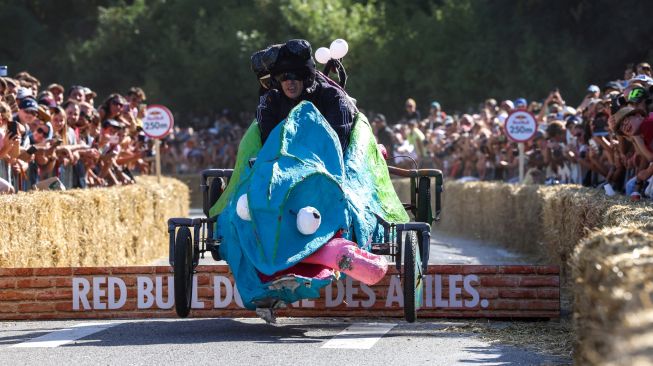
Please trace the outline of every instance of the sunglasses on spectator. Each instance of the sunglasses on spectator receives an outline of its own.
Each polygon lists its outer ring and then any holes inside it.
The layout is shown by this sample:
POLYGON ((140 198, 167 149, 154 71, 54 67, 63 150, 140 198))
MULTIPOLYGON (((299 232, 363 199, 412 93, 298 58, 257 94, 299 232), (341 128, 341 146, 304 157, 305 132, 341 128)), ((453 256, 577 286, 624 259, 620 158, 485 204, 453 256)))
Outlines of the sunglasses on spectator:
POLYGON ((275 76, 274 78, 279 82, 281 82, 289 80, 294 80, 298 81, 304 79, 298 73, 292 72, 287 72, 275 76))
POLYGON ((123 106, 124 104, 119 101, 115 100, 111 102, 113 103, 111 104, 118 106, 123 106))
POLYGON ((46 134, 47 136, 47 131, 43 130, 45 129, 39 128, 35 131, 45 136, 46 134))

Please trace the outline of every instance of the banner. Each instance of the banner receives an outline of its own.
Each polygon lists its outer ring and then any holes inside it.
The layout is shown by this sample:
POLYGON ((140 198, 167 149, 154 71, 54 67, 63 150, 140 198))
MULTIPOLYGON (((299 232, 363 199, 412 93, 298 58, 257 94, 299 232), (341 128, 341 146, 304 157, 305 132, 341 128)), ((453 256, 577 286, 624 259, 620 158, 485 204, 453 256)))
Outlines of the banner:
MULTIPOLYGON (((26 268, 0 269, 0 320, 175 317, 173 275, 170 266, 155 267, 26 268)), ((534 266, 430 265, 427 274, 422 280, 424 284, 424 306, 418 311, 418 317, 491 317, 545 318, 560 317, 559 266, 534 266)), ((278 316, 310 317, 337 316, 403 317, 403 294, 400 276, 393 266, 384 279, 375 285, 368 286, 350 278, 340 280, 325 289, 319 299, 300 301, 278 311, 278 316)), ((198 266, 194 281, 191 317, 244 317, 255 316, 254 312, 243 308, 238 291, 226 265, 198 266)))

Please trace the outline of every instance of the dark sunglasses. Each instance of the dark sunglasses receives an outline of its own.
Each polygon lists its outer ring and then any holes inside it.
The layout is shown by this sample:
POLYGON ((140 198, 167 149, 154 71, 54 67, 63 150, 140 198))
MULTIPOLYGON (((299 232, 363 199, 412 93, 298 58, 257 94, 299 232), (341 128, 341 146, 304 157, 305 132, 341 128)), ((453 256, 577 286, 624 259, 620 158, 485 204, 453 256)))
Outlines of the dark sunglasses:
POLYGON ((113 103, 111 104, 118 106, 123 106, 124 104, 119 101, 115 100, 111 102, 113 103))
POLYGON ((275 76, 274 78, 279 82, 281 82, 289 80, 296 80, 298 81, 304 79, 297 73, 291 72, 287 72, 275 76))
POLYGON ((35 131, 45 136, 46 134, 47 136, 47 131, 43 130, 45 129, 39 128, 35 131))

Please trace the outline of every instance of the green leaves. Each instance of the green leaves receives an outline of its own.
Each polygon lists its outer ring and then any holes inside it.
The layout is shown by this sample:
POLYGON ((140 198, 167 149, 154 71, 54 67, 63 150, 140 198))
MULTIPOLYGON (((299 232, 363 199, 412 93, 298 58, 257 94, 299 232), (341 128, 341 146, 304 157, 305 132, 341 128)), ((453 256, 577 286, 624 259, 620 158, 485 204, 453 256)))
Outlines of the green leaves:
POLYGON ((438 0, 399 1, 395 0, 196 0, 0 0, 0 21, 7 35, 0 44, 0 63, 8 64, 10 75, 26 69, 47 83, 79 84, 91 86, 103 96, 115 91, 123 92, 132 85, 144 86, 151 102, 167 104, 176 112, 206 115, 226 107, 238 111, 253 111, 257 102, 258 83, 250 70, 249 57, 255 50, 293 38, 304 38, 310 41, 314 50, 338 38, 347 39, 350 51, 344 60, 349 75, 348 90, 362 108, 385 113, 391 120, 401 114, 404 99, 414 97, 423 113, 431 100, 439 100, 445 109, 463 111, 490 96, 499 99, 523 97, 531 99, 544 97, 551 88, 559 86, 570 104, 581 98, 586 84, 603 82, 621 77, 626 63, 638 62, 653 56, 648 45, 653 41, 653 25, 648 18, 653 11, 653 4, 631 1, 626 5, 607 0, 554 2, 539 0, 520 1, 438 0))

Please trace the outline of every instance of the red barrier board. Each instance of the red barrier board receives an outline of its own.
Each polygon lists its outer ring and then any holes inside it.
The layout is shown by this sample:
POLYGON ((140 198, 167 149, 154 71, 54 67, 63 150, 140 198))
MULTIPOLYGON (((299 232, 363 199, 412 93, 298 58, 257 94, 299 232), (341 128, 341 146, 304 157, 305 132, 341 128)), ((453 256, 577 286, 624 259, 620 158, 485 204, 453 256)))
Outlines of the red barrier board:
MULTIPOLYGON (((166 266, 156 267, 143 267, 30 268, 0 269, 0 320, 120 318, 176 317, 174 310, 173 277, 171 268, 166 266)), ((418 311, 418 317, 425 318, 432 317, 551 318, 560 317, 559 267, 519 265, 499 266, 471 265, 430 265, 424 279, 424 306, 418 311)), ((341 280, 324 289, 319 299, 300 301, 278 312, 278 316, 311 317, 335 316, 388 317, 403 317, 403 297, 400 277, 393 266, 382 281, 371 287, 350 279, 341 280)), ((243 308, 237 289, 226 265, 198 266, 195 282, 192 317, 255 317, 254 312, 243 308)))

